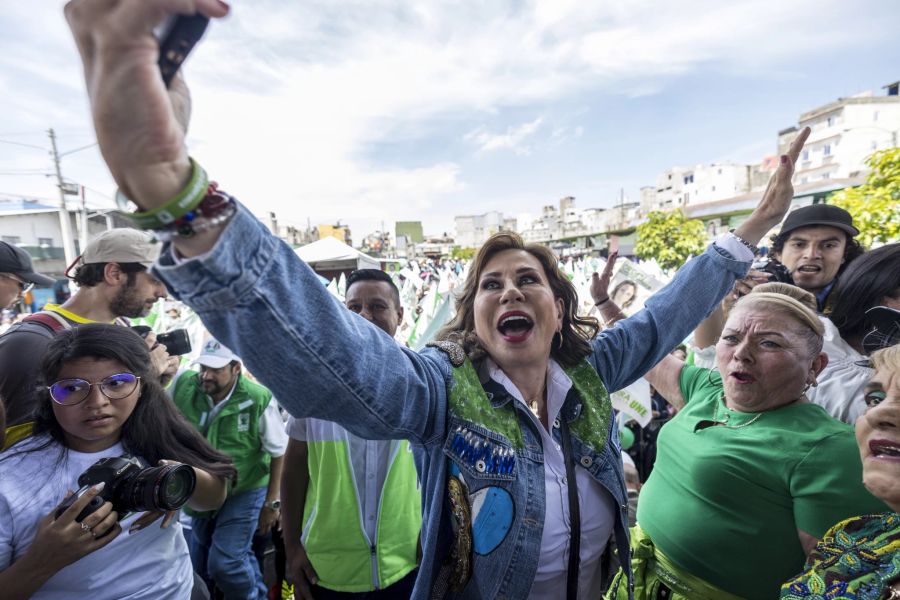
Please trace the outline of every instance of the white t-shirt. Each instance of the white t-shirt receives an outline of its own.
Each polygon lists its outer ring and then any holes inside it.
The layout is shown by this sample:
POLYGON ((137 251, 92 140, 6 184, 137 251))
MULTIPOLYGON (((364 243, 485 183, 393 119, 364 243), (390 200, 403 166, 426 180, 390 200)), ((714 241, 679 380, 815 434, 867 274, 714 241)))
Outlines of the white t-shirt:
MULTIPOLYGON (((545 510, 540 557, 529 597, 533 600, 549 600, 564 597, 567 583, 569 545, 571 537, 571 526, 569 520, 568 489, 564 456, 561 445, 556 442, 529 408, 526 412, 532 416, 541 434, 544 458, 545 492, 545 510)), ((576 483, 579 499, 581 530, 578 598, 600 597, 597 587, 600 577, 600 558, 613 532, 616 504, 609 492, 584 469, 579 467, 576 471, 576 483)), ((547 381, 547 399, 548 421, 552 424, 559 414, 572 383, 565 371, 552 358, 549 362, 547 381)), ((527 407, 519 389, 494 362, 487 358, 486 363, 491 378, 502 385, 512 397, 527 407)))
MULTIPOLYGON (((123 530, 111 543, 65 567, 48 580, 31 598, 42 600, 71 600, 75 598, 89 598, 93 600, 145 599, 150 600, 171 599, 184 600, 190 598, 193 581, 193 573, 186 543, 180 525, 175 521, 165 529, 160 528, 160 520, 131 535, 127 529, 141 514, 133 514, 120 523, 123 530)), ((49 436, 41 435, 18 443, 0 455, 0 570, 4 570, 21 557, 31 545, 39 520, 52 511, 62 500, 69 489, 78 490, 77 477, 100 458, 118 456, 125 453, 121 443, 101 452, 88 454, 67 450, 60 452, 61 446, 54 442, 44 449, 18 454, 22 450, 38 447, 49 440, 49 436)))
POLYGON ((828 356, 828 363, 817 378, 818 385, 807 390, 806 394, 810 401, 821 406, 832 416, 853 425, 857 418, 865 411, 864 390, 866 384, 875 371, 867 366, 858 366, 856 362, 866 360, 866 356, 859 353, 842 338, 837 328, 828 318, 820 317, 825 329, 823 344, 823 350, 828 356))

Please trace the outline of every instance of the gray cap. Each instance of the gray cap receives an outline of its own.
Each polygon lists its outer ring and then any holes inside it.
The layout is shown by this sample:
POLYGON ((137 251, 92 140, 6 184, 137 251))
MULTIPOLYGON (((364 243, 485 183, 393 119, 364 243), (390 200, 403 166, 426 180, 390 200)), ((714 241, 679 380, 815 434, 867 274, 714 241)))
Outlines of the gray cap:
POLYGON ((87 245, 79 261, 82 264, 109 263, 137 263, 150 267, 157 259, 161 250, 161 245, 152 234, 139 230, 127 228, 119 228, 103 232, 87 245))
POLYGON ((51 286, 56 281, 52 278, 35 272, 32 265, 32 261, 30 256, 27 252, 16 246, 5 242, 0 241, 0 272, 14 274, 24 281, 33 283, 40 286, 51 286))

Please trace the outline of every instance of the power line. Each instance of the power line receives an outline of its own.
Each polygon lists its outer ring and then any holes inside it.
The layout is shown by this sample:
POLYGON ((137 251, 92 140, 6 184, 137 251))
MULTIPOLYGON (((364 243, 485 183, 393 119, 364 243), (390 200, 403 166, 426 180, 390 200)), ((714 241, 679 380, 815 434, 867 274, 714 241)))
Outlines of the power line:
POLYGON ((98 142, 94 141, 96 142, 71 150, 61 153, 57 156, 60 158, 83 150, 91 148, 98 145, 98 142))
POLYGON ((30 148, 37 149, 47 152, 49 152, 46 147, 29 144, 7 140, 0 139, 0 143, 30 148))

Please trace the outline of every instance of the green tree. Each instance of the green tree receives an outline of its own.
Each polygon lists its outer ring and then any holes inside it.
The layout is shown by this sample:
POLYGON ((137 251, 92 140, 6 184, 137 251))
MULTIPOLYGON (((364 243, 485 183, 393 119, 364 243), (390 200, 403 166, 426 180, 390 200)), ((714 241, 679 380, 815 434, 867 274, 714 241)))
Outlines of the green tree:
POLYGON ((476 248, 455 247, 451 249, 451 258, 461 260, 470 260, 474 258, 476 252, 476 248))
POLYGON ((858 240, 865 245, 870 247, 875 243, 890 243, 900 241, 900 148, 892 148, 874 153, 865 160, 871 170, 865 184, 858 187, 844 189, 832 196, 829 202, 846 210, 852 215, 855 226, 860 230, 858 240))
POLYGON ((637 240, 634 251, 637 256, 643 259, 655 259, 662 269, 667 271, 677 269, 691 256, 701 254, 707 245, 707 235, 703 222, 695 219, 688 219, 679 208, 672 211, 653 211, 647 215, 647 221, 637 227, 637 240))

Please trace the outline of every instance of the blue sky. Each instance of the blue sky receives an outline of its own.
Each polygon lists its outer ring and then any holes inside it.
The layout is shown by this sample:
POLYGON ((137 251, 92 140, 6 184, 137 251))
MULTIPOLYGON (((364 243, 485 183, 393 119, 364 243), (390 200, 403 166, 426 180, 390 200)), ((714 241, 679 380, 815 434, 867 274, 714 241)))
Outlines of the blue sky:
MULTIPOLYGON (((792 125, 805 110, 900 79, 899 3, 888 0, 643 1, 399 1, 383 0, 286 2, 271 0, 237 1, 229 19, 214 24, 185 67, 195 106, 189 142, 191 152, 221 184, 259 214, 274 210, 282 222, 303 225, 341 220, 352 225, 355 241, 384 222, 389 229, 395 220, 422 220, 427 234, 453 230, 453 215, 499 210, 513 216, 539 213, 540 207, 572 194, 580 207, 612 206, 621 187, 632 200, 666 167, 728 160, 752 162, 774 152, 776 131, 792 125)), ((46 147, 46 128, 55 127, 62 152, 93 142, 80 64, 62 16, 62 2, 8 3, 0 15, 4 52, 0 54, 0 140, 46 147)), ((0 142, 0 194, 57 198, 46 151, 0 142)), ((90 205, 110 206, 114 187, 95 148, 64 157, 63 175, 87 186, 90 205)))

